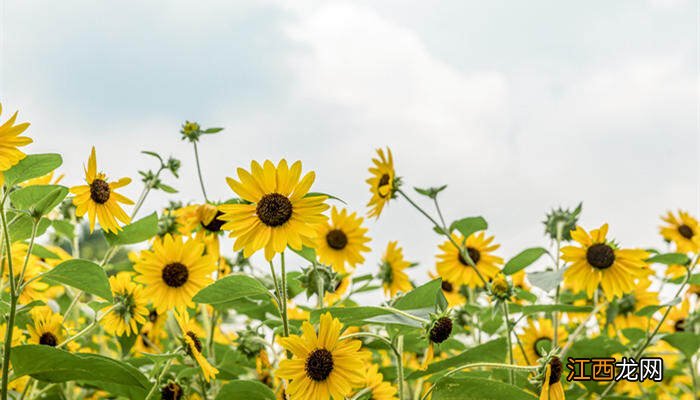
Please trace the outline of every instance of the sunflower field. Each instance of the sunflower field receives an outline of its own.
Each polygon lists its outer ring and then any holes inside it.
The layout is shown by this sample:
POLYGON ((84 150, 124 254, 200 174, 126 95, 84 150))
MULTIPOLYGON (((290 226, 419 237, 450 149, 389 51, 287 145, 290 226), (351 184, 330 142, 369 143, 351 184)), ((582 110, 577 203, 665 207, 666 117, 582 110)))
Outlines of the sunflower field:
POLYGON ((0 125, 1 221, 0 337, 2 344, 2 399, 205 399, 286 400, 631 399, 698 399, 700 273, 693 273, 700 256, 700 224, 691 214, 681 210, 664 213, 659 222, 658 248, 640 248, 615 242, 615 226, 579 226, 582 204, 552 210, 544 215, 542 245, 505 255, 479 210, 464 210, 464 215, 443 216, 439 199, 450 194, 446 187, 413 188, 394 166, 394 155, 388 147, 367 155, 368 179, 355 185, 367 193, 368 205, 350 205, 314 186, 315 172, 304 169, 301 161, 262 160, 230 165, 235 174, 220 184, 230 187, 230 198, 208 199, 199 161, 207 136, 223 131, 186 121, 179 136, 194 152, 202 198, 199 204, 186 204, 173 200, 152 214, 139 213, 148 195, 158 190, 177 196, 177 190, 165 182, 176 182, 182 164, 176 159, 144 150, 144 162, 157 168, 141 171, 138 182, 109 175, 110 166, 99 163, 99 149, 85 149, 84 171, 63 171, 76 186, 63 186, 60 154, 25 154, 21 148, 32 142, 28 125, 15 113, 0 125), (424 220, 422 229, 434 231, 437 255, 429 276, 420 276, 399 242, 370 243, 383 249, 381 260, 371 259, 367 218, 381 224, 383 211, 399 201, 411 206, 424 220), (135 201, 119 193, 128 185, 139 185, 142 193, 135 201), (354 273, 362 264, 375 266, 371 275, 354 273))

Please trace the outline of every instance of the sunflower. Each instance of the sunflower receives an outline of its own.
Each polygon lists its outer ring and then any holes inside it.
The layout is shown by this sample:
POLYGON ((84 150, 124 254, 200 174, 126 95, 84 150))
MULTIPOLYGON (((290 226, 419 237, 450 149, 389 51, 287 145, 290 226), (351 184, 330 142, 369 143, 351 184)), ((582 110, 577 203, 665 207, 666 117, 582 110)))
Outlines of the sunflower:
POLYGON ((24 182, 20 183, 19 186, 24 187, 39 185, 57 185, 65 176, 62 174, 54 178, 54 171, 49 172, 49 173, 39 177, 33 178, 24 182))
POLYGON ((630 328, 639 328, 646 330, 649 321, 648 317, 643 317, 636 315, 636 312, 647 306, 659 304, 658 295, 657 293, 649 290, 649 286, 651 285, 651 281, 647 279, 641 279, 635 286, 632 292, 624 294, 621 298, 617 299, 617 313, 613 322, 614 326, 609 328, 619 332, 621 329, 630 328))
POLYGON ((156 237, 151 250, 142 251, 139 258, 133 268, 141 275, 137 275, 136 281, 145 285, 144 295, 151 300, 159 313, 163 313, 169 309, 193 306, 192 297, 212 280, 210 275, 216 270, 216 261, 213 255, 203 254, 205 245, 195 239, 187 239, 165 235, 162 239, 156 237))
MULTIPOLYGON (((11 348, 17 346, 23 343, 25 337, 23 331, 16 326, 13 326, 13 333, 12 337, 11 348)), ((7 329, 7 325, 8 324, 4 323, 0 325, 0 343, 5 343, 5 337, 7 329)))
POLYGON ((151 310, 148 314, 147 322, 142 325, 139 335, 132 349, 136 354, 143 353, 160 353, 160 343, 162 339, 167 337, 164 327, 168 316, 164 314, 160 314, 155 310, 151 310))
POLYGON ((438 247, 443 251, 437 257, 437 270, 440 276, 448 280, 453 284, 460 285, 466 285, 471 288, 484 286, 484 283, 473 269, 476 268, 484 279, 488 280, 494 277, 500 270, 499 266, 503 263, 503 259, 491 253, 501 246, 497 244, 492 244, 494 237, 487 237, 484 232, 469 235, 464 242, 463 235, 454 233, 452 235, 453 240, 457 243, 463 243, 471 259, 475 264, 474 268, 462 256, 457 248, 453 245, 451 241, 447 241, 438 247))
POLYGON ((31 315, 34 322, 34 326, 29 326, 28 329, 30 337, 29 342, 35 344, 47 345, 55 347, 64 341, 63 317, 59 314, 54 313, 48 306, 40 306, 31 309, 31 315))
POLYGON ((398 247, 396 240, 388 243, 386 250, 381 261, 379 275, 382 281, 385 294, 393 298, 399 292, 407 292, 411 290, 413 286, 409 280, 407 274, 403 271, 412 264, 404 259, 402 248, 398 247))
POLYGON ((374 166, 368 169, 371 174, 370 178, 366 180, 370 187, 371 198, 367 205, 370 209, 368 213, 368 217, 374 217, 378 218, 386 204, 393 198, 395 198, 395 193, 398 188, 393 162, 393 157, 390 149, 387 146, 386 155, 383 149, 376 149, 378 157, 372 159, 374 166))
MULTIPOLYGON (((119 336, 125 335, 129 336, 133 333, 138 333, 138 328, 137 324, 144 324, 149 311, 146 307, 147 301, 143 294, 143 287, 133 282, 131 278, 132 274, 128 272, 121 272, 109 278, 110 287, 113 294, 115 307, 113 311, 106 315, 102 320, 103 327, 107 333, 119 336)), ((105 307, 104 311, 110 307, 105 307)))
MULTIPOLYGON (((0 126, 0 184, 4 183, 4 177, 2 172, 6 171, 26 157, 26 154, 19 150, 18 147, 26 146, 34 141, 30 138, 20 135, 29 127, 29 123, 22 123, 15 125, 18 112, 15 112, 12 117, 0 126)), ((0 104, 0 114, 2 114, 2 104, 0 104)))
POLYGON ((251 173, 239 167, 237 171, 239 182, 229 177, 226 183, 247 203, 219 205, 219 210, 224 214, 218 218, 226 223, 221 228, 231 231, 230 237, 235 238, 234 251, 242 250, 246 259, 263 247, 266 259, 270 262, 276 253, 281 253, 288 246, 299 251, 304 244, 311 244, 316 234, 315 226, 326 221, 327 217, 322 214, 328 207, 324 202, 328 196, 318 195, 310 195, 309 190, 315 179, 315 172, 308 172, 301 180, 302 164, 297 160, 290 168, 283 158, 276 167, 269 159, 262 166, 256 161, 251 162, 251 173))
POLYGON ((203 346, 199 337, 194 331, 198 329, 190 319, 188 314, 185 312, 182 313, 176 312, 176 319, 183 334, 183 344, 185 348, 185 352, 197 362, 201 369, 204 377, 207 382, 209 382, 211 378, 215 378, 219 371, 209 363, 202 353, 203 346))
POLYGON ((670 211, 661 219, 669 225, 660 227, 660 232, 664 239, 670 242, 674 242, 678 251, 683 253, 692 252, 697 252, 700 248, 700 225, 697 220, 685 211, 679 210, 676 215, 670 211))
POLYGON ((293 398, 308 400, 342 400, 352 392, 354 388, 360 387, 365 381, 364 368, 364 362, 360 355, 361 342, 357 340, 340 340, 343 333, 342 324, 328 312, 321 316, 318 333, 307 320, 302 325, 302 335, 292 335, 277 340, 286 349, 292 352, 294 358, 280 361, 279 367, 277 371, 278 376, 289 381, 286 392, 293 398))
MULTIPOLYGON (((554 330, 550 319, 541 318, 536 320, 532 319, 528 319, 528 324, 523 328, 523 332, 519 336, 521 345, 514 345, 514 352, 519 362, 525 365, 533 365, 539 359, 546 356, 552 350, 554 338, 554 330)), ((561 342, 565 341, 567 337, 567 333, 564 327, 560 324, 558 328, 558 336, 557 340, 561 342)))
POLYGON ((74 186, 69 191, 74 194, 73 203, 76 207, 76 216, 81 217, 87 213, 90 224, 90 232, 94 232, 95 220, 99 220, 100 226, 107 232, 116 233, 122 229, 116 220, 128 225, 131 220, 121 207, 119 202, 130 205, 134 202, 114 191, 131 183, 131 178, 122 178, 115 182, 109 183, 105 174, 97 171, 95 148, 93 146, 85 172, 87 185, 74 186))
POLYGON ((337 303, 341 300, 343 295, 347 292, 351 282, 351 277, 349 274, 342 277, 341 279, 336 285, 333 292, 326 292, 324 296, 324 304, 331 306, 337 303))
POLYGON ((685 332, 687 328, 686 323, 689 317, 690 313, 690 303, 686 297, 681 303, 675 306, 670 310, 668 315, 665 321, 665 326, 662 331, 673 333, 678 332, 685 332))
POLYGON ((187 235, 194 233, 196 237, 204 242, 208 253, 216 255, 218 259, 220 253, 220 248, 219 235, 222 231, 221 228, 225 222, 218 218, 224 214, 216 208, 218 207, 209 203, 198 205, 191 205, 175 210, 176 222, 180 234, 187 235))
POLYGON ((379 366, 376 364, 371 364, 367 370, 366 375, 366 387, 372 390, 370 397, 373 400, 397 400, 397 388, 393 386, 390 382, 384 381, 383 374, 379 373, 379 366))
MULTIPOLYGON (((460 292, 461 286, 456 285, 452 284, 448 279, 441 278, 441 287, 443 294, 447 300, 450 307, 455 307, 464 304, 466 301, 466 297, 460 292)), ((440 276, 436 274, 429 271, 429 275, 431 279, 435 279, 440 276)))
POLYGON ((357 217, 356 213, 348 214, 347 210, 338 211, 336 207, 331 208, 331 219, 328 223, 318 225, 315 243, 315 248, 320 262, 331 267, 336 271, 340 273, 347 273, 346 266, 352 269, 358 264, 363 263, 365 260, 362 254, 371 250, 365 244, 371 240, 366 234, 367 228, 362 227, 363 218, 357 217))
MULTIPOLYGON (((22 281, 17 283, 21 285, 27 284, 23 289, 19 297, 19 304, 28 304, 36 300, 48 301, 51 297, 49 291, 50 287, 47 283, 35 278, 46 270, 39 259, 35 254, 30 254, 27 260, 27 264, 22 281)), ((24 262, 27 257, 28 245, 22 242, 16 242, 11 245, 13 265, 13 272, 15 280, 18 280, 22 272, 24 262)), ((9 276, 9 268, 7 264, 7 260, 2 260, 3 265, 2 270, 5 277, 9 276)))
POLYGON ((606 240, 609 225, 605 224, 600 228, 593 230, 589 233, 579 226, 571 233, 573 238, 582 247, 568 246, 562 248, 562 260, 572 263, 564 273, 564 279, 576 291, 585 290, 590 298, 600 284, 606 297, 611 299, 616 296, 621 297, 626 293, 632 292, 635 286, 635 278, 645 277, 647 271, 645 260, 650 256, 646 251, 631 249, 620 249, 612 243, 606 240))
POLYGON ((563 387, 560 380, 563 370, 563 365, 561 361, 558 357, 553 357, 546 367, 545 377, 540 395, 539 400, 564 400, 565 398, 563 387))

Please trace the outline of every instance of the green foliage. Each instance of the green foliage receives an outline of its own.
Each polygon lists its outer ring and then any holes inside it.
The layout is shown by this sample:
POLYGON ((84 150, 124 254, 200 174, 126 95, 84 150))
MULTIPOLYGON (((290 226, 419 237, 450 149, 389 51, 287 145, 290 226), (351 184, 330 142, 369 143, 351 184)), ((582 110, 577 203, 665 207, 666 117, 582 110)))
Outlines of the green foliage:
POLYGON ((194 302, 209 304, 217 304, 230 302, 248 297, 265 295, 272 297, 269 291, 259 280, 243 274, 232 274, 216 281, 208 286, 200 290, 193 298, 194 302))
POLYGON ((247 380, 234 380, 223 386, 216 398, 216 400, 242 399, 249 400, 275 400, 275 395, 272 390, 260 382, 247 380))
POLYGON ((58 154, 49 153, 51 154, 32 154, 28 155, 17 164, 4 173, 5 183, 8 187, 45 175, 62 165, 62 157, 58 154))
POLYGON ((121 245, 136 244, 148 240, 153 237, 158 233, 158 217, 155 212, 128 225, 124 226, 122 231, 117 234, 105 232, 105 237, 109 244, 113 246, 121 245))
POLYGON ((677 332, 664 336, 662 339, 683 353, 688 358, 690 358, 697 353, 700 346, 700 334, 689 332, 677 332))
POLYGON ((484 362, 501 363, 505 362, 507 354, 507 346, 505 338, 499 338, 468 349, 459 354, 446 359, 434 362, 429 365, 427 369, 423 371, 419 370, 413 372, 406 378, 410 380, 417 379, 426 376, 441 373, 446 371, 463 365, 480 362, 484 362))
POLYGON ((524 250, 509 260, 504 266, 503 273, 507 275, 511 275, 525 268, 530 265, 536 261, 543 255, 547 253, 547 250, 541 247, 535 247, 524 250))
POLYGON ((10 199, 12 203, 17 209, 26 210, 35 218, 47 214, 63 201, 68 193, 68 188, 58 185, 33 185, 13 191, 10 195, 10 199))
POLYGON ((450 232, 457 230, 462 234, 465 238, 476 232, 488 229, 488 225, 486 221, 483 217, 477 216, 479 217, 469 217, 458 220, 451 223, 449 228, 450 232))
POLYGON ((72 259, 63 262, 42 275, 42 279, 62 284, 76 288, 88 293, 96 295, 110 301, 112 300, 112 294, 107 276, 104 270, 98 265, 88 260, 72 259))
POLYGON ((682 265, 688 265, 691 261, 689 257, 685 254, 681 253, 666 253, 664 254, 658 254, 653 256, 646 260, 649 264, 656 263, 670 265, 675 265, 673 264, 682 265))
POLYGON ((432 396, 432 400, 501 400, 505 399, 512 400, 537 400, 535 396, 515 386, 505 383, 489 379, 469 377, 461 378, 448 378, 440 380, 437 384, 432 396))

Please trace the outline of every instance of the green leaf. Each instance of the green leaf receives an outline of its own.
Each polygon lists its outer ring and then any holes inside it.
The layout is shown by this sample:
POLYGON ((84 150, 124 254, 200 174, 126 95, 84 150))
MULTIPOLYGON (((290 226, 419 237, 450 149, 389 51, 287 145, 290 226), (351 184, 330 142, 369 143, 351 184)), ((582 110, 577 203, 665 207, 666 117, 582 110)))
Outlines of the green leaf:
POLYGON ((62 157, 58 154, 32 154, 28 155, 17 164, 4 173, 6 186, 12 186, 24 182, 31 179, 45 175, 59 167, 62 163, 62 157))
POLYGON ((533 303, 535 303, 538 299, 536 295, 530 292, 520 288, 516 287, 514 290, 516 298, 524 300, 533 303))
POLYGON ((511 275, 525 268, 533 263, 537 260, 543 255, 547 253, 547 250, 541 247, 536 247, 532 248, 529 248, 521 252, 507 262, 502 272, 507 275, 511 275))
POLYGON ((422 195, 426 196, 432 199, 435 199, 439 193, 445 189, 446 189, 447 185, 443 185, 439 187, 432 187, 425 189, 414 187, 414 190, 418 193, 422 195))
POLYGON ((541 289, 545 291, 545 292, 549 292, 557 287, 562 280, 565 269, 566 268, 562 268, 557 271, 541 271, 533 272, 528 275, 528 279, 532 285, 541 289))
POLYGON ((113 300, 112 294, 107 276, 103 268, 91 261, 79 259, 73 259, 61 263, 52 269, 46 272, 42 275, 42 279, 70 286, 81 290, 87 293, 96 295, 110 301, 113 300))
POLYGON ((668 253, 662 254, 655 255, 646 260, 649 263, 656 263, 670 265, 688 265, 690 262, 690 258, 686 254, 678 253, 668 253))
MULTIPOLYGON (((8 228, 9 229, 12 242, 16 242, 26 240, 30 238, 32 234, 32 230, 34 222, 33 218, 27 214, 22 213, 22 214, 8 212, 8 218, 10 221, 8 228)), ((37 228, 37 237, 43 235, 51 224, 49 220, 42 217, 37 228)))
POLYGON ((500 400, 504 399, 513 400, 537 400, 535 396, 513 385, 502 382, 489 379, 469 377, 463 378, 448 378, 439 380, 432 394, 432 400, 500 400))
POLYGON ((506 351, 507 347, 505 338, 499 338, 469 349, 455 356, 442 360, 431 363, 425 371, 417 370, 411 373, 406 379, 412 380, 448 370, 462 365, 479 362, 484 362, 503 363, 506 359, 506 351))
POLYGON ((635 312, 635 315, 643 317, 650 317, 656 313, 659 310, 666 307, 673 306, 681 302, 681 298, 675 298, 669 302, 665 304, 659 305, 652 305, 646 306, 639 310, 635 312))
POLYGON ((486 221, 483 217, 477 216, 479 217, 469 217, 452 222, 450 226, 450 232, 456 229, 462 234, 465 238, 478 231, 486 230, 489 227, 486 221))
POLYGON ((31 253, 36 256, 43 259, 59 259, 59 256, 49 250, 43 246, 40 245, 36 243, 34 243, 32 247, 32 251, 31 253))
POLYGON ((524 315, 530 315, 545 312, 569 312, 582 313, 591 312, 594 308, 591 306, 578 306, 566 304, 550 304, 526 305, 512 304, 509 306, 512 313, 521 313, 524 315))
POLYGON ((224 385, 219 392, 215 399, 218 400, 234 400, 238 399, 243 400, 275 400, 276 398, 274 392, 268 387, 261 382, 249 380, 234 380, 224 385))
POLYGON ((72 241, 75 236, 75 228, 73 224, 67 221, 63 220, 54 220, 50 222, 56 233, 72 241))
POLYGON ((149 151, 142 151, 141 153, 148 155, 157 158, 162 164, 163 160, 160 155, 155 152, 149 151))
POLYGON ((431 281, 412 290, 396 300, 394 307, 401 310, 407 310, 430 309, 435 310, 439 306, 445 309, 447 302, 441 289, 442 280, 439 278, 431 281))
POLYGON ((11 359, 14 370, 15 377, 29 375, 41 381, 56 383, 71 381, 90 381, 100 387, 100 382, 115 384, 122 387, 127 386, 137 390, 144 398, 147 390, 150 389, 150 382, 139 370, 130 365, 101 355, 84 353, 73 353, 49 346, 39 345, 23 345, 12 348, 11 359))
POLYGON ((243 274, 232 274, 218 280, 206 287, 202 289, 194 296, 193 300, 198 303, 213 304, 225 303, 248 297, 264 295, 269 296, 271 295, 267 288, 261 282, 254 278, 243 274))
MULTIPOLYGON (((319 321, 321 315, 330 312, 333 317, 337 318, 345 325, 359 326, 367 324, 392 325, 406 326, 413 328, 419 328, 422 326, 420 322, 394 313, 385 308, 377 306, 358 306, 356 307, 334 307, 312 310, 310 317, 311 321, 315 323, 319 321)), ((431 309, 425 309, 423 310, 405 310, 407 313, 425 318, 431 309)))
POLYGON ((121 245, 136 244, 150 239, 158 233, 158 216, 155 212, 137 221, 123 227, 123 230, 117 234, 105 232, 105 237, 111 246, 121 245))
POLYGON ((326 193, 318 192, 309 192, 304 196, 305 198, 310 197, 325 196, 329 198, 340 202, 344 204, 348 204, 345 201, 335 196, 326 193))
POLYGON ((688 358, 690 358, 695 355, 700 347, 700 335, 695 333, 689 332, 679 332, 666 335, 661 339, 665 341, 675 348, 679 350, 688 358))
POLYGON ((217 133, 223 130, 225 128, 219 127, 215 127, 213 128, 209 128, 203 131, 202 132, 202 133, 207 134, 212 134, 217 133))
POLYGON ((157 186, 157 189, 159 189, 167 193, 174 194, 174 193, 178 193, 178 190, 168 185, 161 183, 157 186))
POLYGON ((10 199, 12 203, 17 209, 28 210, 33 215, 37 214, 44 215, 48 213, 62 201, 68 195, 68 188, 60 185, 33 185, 13 191, 10 195, 10 199))
POLYGON ((291 250, 306 260, 313 264, 317 264, 317 259, 315 250, 312 248, 308 248, 310 247, 303 246, 302 249, 298 250, 290 248, 291 250))

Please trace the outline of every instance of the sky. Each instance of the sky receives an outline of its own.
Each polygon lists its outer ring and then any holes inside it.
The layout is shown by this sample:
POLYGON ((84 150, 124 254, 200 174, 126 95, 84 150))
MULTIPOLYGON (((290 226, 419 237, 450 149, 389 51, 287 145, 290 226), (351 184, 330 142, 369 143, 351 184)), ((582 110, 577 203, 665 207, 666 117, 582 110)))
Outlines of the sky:
MULTIPOLYGON (((447 220, 480 215, 489 221, 489 231, 502 246, 497 253, 507 259, 526 247, 550 245, 540 222, 551 207, 585 204, 581 224, 589 230, 610 222, 610 235, 626 247, 662 247, 658 231, 660 214, 678 207, 699 215, 698 56, 698 7, 696 2, 677 0, 588 1, 585 6, 561 1, 293 1, 122 1, 118 2, 1 0, 0 5, 0 97, 5 115, 20 109, 20 120, 33 123, 27 134, 36 140, 27 151, 63 153, 64 185, 79 184, 91 145, 96 146, 99 167, 113 178, 129 176, 135 180, 124 192, 135 199, 140 192, 137 170, 156 167, 142 149, 175 156, 183 161, 181 179, 164 178, 181 192, 177 195, 155 194, 149 198, 142 213, 162 208, 169 199, 202 202, 191 145, 180 140, 179 129, 185 119, 225 129, 222 133, 204 138, 200 146, 204 178, 211 199, 223 200, 233 196, 224 179, 254 160, 302 160, 304 169, 317 171, 314 189, 344 199, 351 210, 364 214, 369 195, 365 181, 374 149, 389 145, 406 188, 448 185, 440 200, 447 220)), ((402 200, 392 202, 378 220, 366 220, 373 250, 359 273, 374 272, 388 240, 398 240, 409 260, 421 263, 410 275, 417 282, 425 282, 441 241, 424 218, 402 200)))

